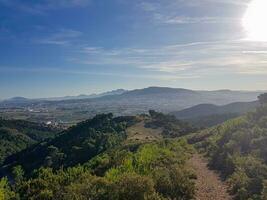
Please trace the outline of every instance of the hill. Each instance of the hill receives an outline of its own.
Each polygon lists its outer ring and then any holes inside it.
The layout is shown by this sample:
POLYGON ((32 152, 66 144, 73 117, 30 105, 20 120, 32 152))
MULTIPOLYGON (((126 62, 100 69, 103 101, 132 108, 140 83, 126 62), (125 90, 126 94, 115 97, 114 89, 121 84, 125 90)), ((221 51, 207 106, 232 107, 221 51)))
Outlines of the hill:
POLYGON ((178 119, 184 120, 190 122, 195 125, 197 126, 206 127, 210 127, 224 122, 230 119, 232 119, 242 115, 250 111, 251 111, 255 110, 258 105, 259 107, 259 103, 258 101, 254 101, 252 102, 237 102, 225 105, 220 106, 212 104, 202 104, 185 109, 180 111, 172 112, 170 114, 175 116, 178 119))
POLYGON ((223 114, 228 114, 233 113, 240 114, 240 115, 253 110, 258 106, 259 106, 259 102, 257 101, 253 101, 255 102, 237 102, 225 105, 220 106, 212 104, 201 104, 179 111, 169 113, 180 119, 187 119, 201 117, 213 115, 218 114, 216 115, 223 114))
POLYGON ((266 193, 267 167, 266 147, 267 135, 267 104, 263 104, 258 107, 256 111, 248 113, 246 115, 236 119, 230 120, 220 125, 204 130, 189 137, 189 142, 195 144, 197 148, 208 156, 210 160, 209 165, 213 168, 220 171, 229 184, 231 192, 240 200, 247 199, 266 199, 267 197, 266 193))
POLYGON ((188 124, 177 120, 171 116, 166 116, 151 110, 151 117, 147 116, 127 117, 115 117, 111 114, 104 114, 98 115, 91 119, 80 123, 63 132, 55 138, 51 140, 47 140, 39 144, 35 145, 9 157, 5 160, 4 165, 11 166, 21 165, 28 172, 29 172, 42 166, 57 168, 61 166, 69 167, 84 163, 104 151, 120 144, 123 142, 130 143, 144 143, 150 141, 153 131, 158 132, 161 138, 171 138, 181 136, 187 133, 196 131, 196 129, 188 124), (139 126, 141 122, 144 126, 139 126), (134 130, 134 133, 128 134, 134 130))
POLYGON ((0 163, 2 163, 6 157, 12 154, 20 151, 32 145, 45 139, 54 137, 56 133, 58 130, 53 129, 39 124, 20 120, 8 120, 0 119, 0 163))
POLYGON ((66 130, 53 139, 49 139, 24 150, 7 158, 1 169, 2 175, 7 175, 15 184, 10 188, 5 178, 1 180, 0 191, 11 199, 16 195, 23 199, 62 199, 66 200, 79 199, 94 199, 113 200, 122 199, 136 200, 155 199, 159 200, 172 199, 192 199, 195 193, 194 180, 195 176, 192 170, 185 165, 193 152, 192 148, 185 140, 176 138, 197 130, 188 124, 180 121, 171 116, 150 110, 150 115, 146 115, 115 117, 111 114, 105 114, 97 115, 93 118, 80 123, 66 130))

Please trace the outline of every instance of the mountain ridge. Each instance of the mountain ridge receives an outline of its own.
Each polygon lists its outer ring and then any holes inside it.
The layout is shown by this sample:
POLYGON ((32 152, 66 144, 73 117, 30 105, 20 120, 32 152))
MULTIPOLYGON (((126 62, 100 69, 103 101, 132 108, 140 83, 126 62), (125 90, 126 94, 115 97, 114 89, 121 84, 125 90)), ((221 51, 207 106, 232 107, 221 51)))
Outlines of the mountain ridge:
POLYGON ((255 101, 251 102, 236 102, 224 105, 219 106, 214 104, 200 104, 183 110, 170 113, 180 119, 185 119, 195 117, 207 116, 217 114, 221 114, 234 113, 241 114, 245 113, 254 109, 259 105, 259 101, 255 101))

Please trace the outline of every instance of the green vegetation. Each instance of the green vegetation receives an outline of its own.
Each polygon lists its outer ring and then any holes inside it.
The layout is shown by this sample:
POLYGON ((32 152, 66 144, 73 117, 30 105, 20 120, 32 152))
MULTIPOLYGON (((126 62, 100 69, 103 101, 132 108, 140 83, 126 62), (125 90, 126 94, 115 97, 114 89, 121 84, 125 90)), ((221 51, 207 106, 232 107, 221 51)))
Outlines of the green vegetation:
POLYGON ((2 178, 0 181, 0 200, 6 200, 13 199, 17 199, 17 194, 16 196, 15 192, 12 191, 7 178, 2 178))
POLYGON ((20 151, 32 145, 45 139, 54 137, 55 135, 58 130, 53 129, 42 125, 30 122, 19 120, 6 120, 0 119, 0 164, 3 162, 6 157, 10 155, 20 151))
POLYGON ((198 129, 190 125, 189 123, 178 120, 173 116, 171 115, 165 115, 161 113, 155 112, 154 110, 150 110, 149 113, 151 117, 151 120, 147 121, 145 125, 145 127, 152 128, 161 128, 163 129, 162 133, 163 137, 167 138, 171 138, 180 137, 196 131, 198 130, 198 129))
POLYGON ((15 185, 14 190, 21 199, 43 200, 58 199, 71 200, 75 199, 114 200, 156 200, 179 199, 192 199, 194 195, 194 175, 185 165, 192 151, 192 147, 187 144, 185 140, 167 140, 161 142, 141 145, 134 152, 128 147, 121 147, 102 154, 92 159, 84 165, 54 171, 50 168, 41 168, 35 171, 32 177, 26 180, 20 179, 19 184, 15 185))
POLYGON ((210 167, 219 171, 230 187, 231 193, 239 200, 265 200, 267 196, 267 106, 262 94, 259 98, 261 103, 260 107, 244 116, 230 120, 220 125, 204 130, 199 130, 187 123, 176 119, 172 116, 150 110, 149 115, 144 115, 129 117, 115 117, 111 114, 105 114, 97 115, 91 119, 80 123, 62 132, 54 138, 45 140, 7 158, 1 168, 2 174, 8 176, 12 183, 10 186, 6 178, 2 178, 0 185, 0 199, 29 200, 51 200, 55 199, 70 200, 74 199, 81 200, 91 199, 96 200, 167 200, 171 199, 184 200, 194 199, 195 191, 195 182, 196 176, 190 168, 188 161, 194 152, 194 148, 189 144, 194 144, 197 149, 207 155, 210 167))
POLYGON ((262 105, 254 112, 248 113, 246 116, 231 120, 221 125, 200 132, 189 137, 189 142, 194 143, 203 152, 205 152, 210 159, 210 165, 211 167, 221 171, 224 178, 226 179, 230 186, 232 194, 235 194, 237 199, 242 200, 252 199, 255 200, 266 200, 266 195, 267 165, 267 106, 263 96, 267 95, 261 95, 259 99, 262 105))
POLYGON ((92 199, 93 200, 146 200, 191 199, 194 197, 195 189, 194 183, 195 175, 187 165, 187 161, 191 156, 194 150, 184 139, 174 139, 174 132, 179 131, 177 135, 185 135, 187 131, 195 130, 188 125, 174 119, 176 118, 153 112, 153 116, 119 117, 114 118, 111 114, 106 114, 98 115, 91 119, 81 123, 63 132, 53 139, 49 139, 24 150, 7 158, 2 168, 2 173, 7 175, 12 181, 12 185, 9 185, 6 178, 1 179, 3 183, 0 187, 0 195, 4 195, 3 199, 7 200, 11 199, 29 200, 50 200, 54 199, 73 200, 73 199, 82 200, 92 199), (133 126, 135 131, 140 131, 140 140, 130 140, 128 134, 133 126), (157 131, 158 137, 154 137, 153 140, 147 138, 148 134, 153 130, 157 131), (143 127, 147 123, 153 124, 153 129, 143 127), (170 131, 173 134, 166 134, 166 130, 170 131), (161 125, 155 122, 162 120, 161 125), (143 133, 147 137, 141 137, 143 133))
POLYGON ((121 118, 123 117, 113 118, 112 114, 101 114, 103 115, 98 115, 92 119, 80 123, 76 126, 70 128, 51 140, 47 140, 39 144, 33 146, 9 157, 5 161, 5 165, 13 166, 20 165, 23 167, 27 174, 32 171, 43 166, 58 169, 61 167, 68 167, 83 163, 102 152, 119 144, 126 138, 126 131, 127 126, 133 123, 134 118, 129 117, 121 118))
POLYGON ((217 114, 206 116, 197 117, 195 118, 185 119, 183 120, 192 124, 194 124, 194 126, 199 127, 208 128, 213 126, 218 125, 227 121, 231 119, 232 119, 236 118, 240 116, 240 114, 230 113, 226 114, 217 114))

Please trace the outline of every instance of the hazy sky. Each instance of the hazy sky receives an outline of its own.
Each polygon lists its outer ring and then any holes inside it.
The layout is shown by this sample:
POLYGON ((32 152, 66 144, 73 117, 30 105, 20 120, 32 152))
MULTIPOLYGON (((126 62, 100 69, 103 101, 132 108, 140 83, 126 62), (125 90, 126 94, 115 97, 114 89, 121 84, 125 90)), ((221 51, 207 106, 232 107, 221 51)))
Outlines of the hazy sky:
POLYGON ((40 97, 72 95, 76 94, 98 92, 119 88, 131 89, 152 86, 160 86, 179 87, 195 89, 232 89, 255 90, 266 89, 267 83, 267 42, 246 40, 246 33, 242 24, 242 19, 247 9, 248 1, 244 0, 37 0, 0 0, 0 98, 7 98, 13 96, 40 97))

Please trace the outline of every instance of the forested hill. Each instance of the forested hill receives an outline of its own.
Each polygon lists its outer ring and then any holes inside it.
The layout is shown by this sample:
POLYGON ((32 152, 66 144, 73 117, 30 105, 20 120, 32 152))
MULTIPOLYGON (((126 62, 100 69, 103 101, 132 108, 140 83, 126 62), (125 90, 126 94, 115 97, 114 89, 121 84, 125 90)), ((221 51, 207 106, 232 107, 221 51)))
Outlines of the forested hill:
POLYGON ((221 125, 205 130, 190 137, 189 141, 194 144, 203 152, 205 152, 210 159, 210 166, 215 169, 220 171, 229 184, 232 192, 238 200, 251 199, 256 200, 260 199, 265 200, 267 199, 267 122, 267 94, 259 96, 261 104, 255 112, 248 113, 247 115, 227 122, 221 125))
POLYGON ((93 157, 107 150, 119 145, 123 142, 127 140, 129 144, 130 139, 132 139, 136 142, 143 142, 147 140, 149 141, 153 134, 148 134, 144 136, 149 129, 152 132, 159 132, 160 138, 171 138, 187 134, 195 131, 195 129, 188 124, 180 121, 171 116, 161 114, 150 110, 151 116, 147 115, 128 117, 115 117, 111 114, 104 114, 98 115, 91 119, 78 124, 61 133, 61 134, 54 139, 45 141, 39 144, 35 145, 9 157, 5 161, 4 165, 10 166, 21 165, 28 172, 43 166, 46 167, 51 167, 56 169, 62 166, 68 167, 83 163, 89 160, 93 157), (130 128, 134 129, 134 125, 136 125, 135 132, 130 137, 129 130, 130 128), (138 136, 138 132, 142 133, 138 136))
POLYGON ((211 127, 222 123, 230 119, 232 119, 240 116, 245 114, 246 113, 254 110, 259 106, 259 102, 258 101, 255 101, 251 102, 237 102, 221 106, 216 105, 212 104, 200 104, 180 111, 172 112, 169 114, 173 115, 178 119, 184 120, 193 124, 196 126, 203 127, 211 127))
POLYGON ((251 102, 237 102, 221 106, 216 105, 212 104, 201 104, 179 111, 178 111, 170 113, 179 119, 188 119, 205 117, 213 115, 230 114, 236 114, 241 115, 250 111, 254 111, 253 110, 260 105, 258 101, 255 101, 251 102))
POLYGON ((32 145, 45 139, 54 137, 58 130, 44 126, 40 124, 25 121, 19 120, 8 120, 0 119, 0 165, 6 157, 12 154, 20 151, 32 145))
POLYGON ((162 114, 151 110, 149 115, 143 115, 124 117, 115 117, 111 114, 102 114, 81 123, 63 132, 54 139, 47 140, 35 145, 9 157, 5 160, 5 164, 1 168, 1 172, 5 175, 9 175, 14 183, 11 189, 5 177, 0 182, 0 196, 4 195, 8 199, 17 199, 15 198, 37 200, 42 199, 47 200, 58 199, 71 200, 75 199, 112 200, 155 200, 178 199, 193 199, 195 191, 194 180, 195 176, 192 170, 185 165, 190 158, 193 150, 184 139, 176 139, 198 130, 187 123, 182 122, 171 116, 162 114))

